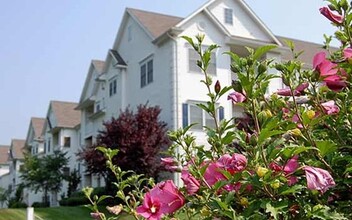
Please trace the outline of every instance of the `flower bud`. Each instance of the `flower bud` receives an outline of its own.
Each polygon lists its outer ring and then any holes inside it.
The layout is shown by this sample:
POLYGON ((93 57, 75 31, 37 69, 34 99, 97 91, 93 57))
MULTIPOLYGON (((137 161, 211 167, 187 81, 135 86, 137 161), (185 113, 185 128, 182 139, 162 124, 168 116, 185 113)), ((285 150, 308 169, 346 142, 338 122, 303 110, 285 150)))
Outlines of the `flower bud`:
POLYGON ((261 63, 258 67, 258 73, 260 74, 264 73, 267 69, 267 65, 263 63, 261 63))
POLYGON ((256 172, 259 177, 263 177, 269 170, 267 168, 263 167, 258 167, 256 171, 256 172))
POLYGON ((280 181, 278 180, 276 180, 274 181, 269 185, 274 189, 276 189, 280 187, 280 181))
POLYGON ((237 92, 243 93, 242 92, 242 86, 240 82, 236 80, 232 80, 232 88, 237 92))
POLYGON ((218 94, 220 92, 221 88, 221 86, 219 80, 217 80, 214 87, 215 93, 218 94))
POLYGON ((241 197, 240 200, 240 204, 245 207, 247 207, 249 204, 248 199, 244 197, 241 197))
POLYGON ((302 135, 301 130, 297 128, 290 130, 290 133, 293 135, 297 137, 302 135))
POLYGON ((314 110, 308 110, 306 113, 306 114, 309 119, 313 119, 314 118, 316 113, 315 112, 314 110))

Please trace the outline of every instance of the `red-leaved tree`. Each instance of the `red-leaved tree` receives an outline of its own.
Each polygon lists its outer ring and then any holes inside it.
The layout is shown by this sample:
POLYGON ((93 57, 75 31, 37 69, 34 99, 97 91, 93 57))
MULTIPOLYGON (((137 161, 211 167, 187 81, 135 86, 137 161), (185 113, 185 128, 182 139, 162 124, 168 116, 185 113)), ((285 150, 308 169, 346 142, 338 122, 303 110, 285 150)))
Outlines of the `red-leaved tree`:
POLYGON ((137 109, 137 113, 134 114, 128 107, 125 111, 121 112, 118 118, 113 118, 109 121, 104 123, 104 129, 100 131, 95 144, 82 150, 79 154, 80 159, 84 161, 87 167, 89 173, 102 175, 106 180, 110 174, 106 166, 106 160, 101 152, 95 149, 99 146, 120 150, 119 151, 118 155, 113 158, 113 163, 118 166, 123 170, 133 170, 137 173, 156 178, 159 172, 160 162, 159 156, 162 149, 166 149, 170 145, 170 141, 167 136, 167 124, 164 122, 159 120, 159 115, 161 110, 158 106, 154 107, 149 107, 146 105, 140 105, 137 109))

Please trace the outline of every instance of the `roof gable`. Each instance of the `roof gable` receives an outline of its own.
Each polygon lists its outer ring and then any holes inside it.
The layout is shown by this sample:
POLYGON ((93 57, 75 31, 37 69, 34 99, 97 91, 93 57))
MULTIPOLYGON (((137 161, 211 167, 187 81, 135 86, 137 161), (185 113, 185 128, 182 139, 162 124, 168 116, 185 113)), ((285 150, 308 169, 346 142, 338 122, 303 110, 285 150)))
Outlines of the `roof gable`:
POLYGON ((141 10, 128 8, 127 11, 131 16, 133 18, 148 32, 148 35, 152 37, 152 41, 158 37, 163 34, 182 20, 183 18, 153 12, 149 12, 141 10))
POLYGON ((75 110, 76 106, 77 108, 78 103, 69 102, 57 101, 51 101, 49 109, 48 116, 52 113, 49 111, 51 111, 56 120, 56 125, 50 125, 54 127, 67 128, 73 128, 80 124, 81 114, 80 110, 75 110))
POLYGON ((42 131, 44 126, 45 120, 45 118, 40 118, 32 117, 31 120, 31 125, 33 129, 34 133, 34 137, 36 138, 40 138, 41 136, 42 131))
POLYGON ((6 164, 8 160, 9 152, 10 146, 0 145, 0 164, 6 164))
POLYGON ((24 159, 25 144, 25 140, 19 139, 13 139, 11 143, 10 150, 11 154, 11 158, 14 159, 24 159))
POLYGON ((92 60, 90 65, 88 71, 85 81, 83 89, 81 95, 79 103, 81 104, 88 99, 94 95, 94 84, 99 83, 95 81, 96 78, 103 73, 105 65, 105 63, 104 61, 96 60, 92 60))

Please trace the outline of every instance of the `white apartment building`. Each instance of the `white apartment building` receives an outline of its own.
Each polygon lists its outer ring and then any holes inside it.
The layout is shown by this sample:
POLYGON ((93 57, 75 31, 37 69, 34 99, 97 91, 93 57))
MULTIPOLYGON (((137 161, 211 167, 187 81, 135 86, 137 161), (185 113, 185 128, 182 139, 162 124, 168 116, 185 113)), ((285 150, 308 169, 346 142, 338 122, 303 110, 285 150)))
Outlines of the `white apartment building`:
MULTIPOLYGON (((209 125, 208 115, 202 110, 195 106, 196 103, 206 102, 208 98, 205 86, 199 82, 205 78, 196 65, 197 55, 188 43, 180 36, 188 36, 193 37, 199 34, 205 34, 204 47, 214 44, 221 46, 212 55, 212 62, 209 69, 214 81, 218 80, 223 85, 231 85, 232 80, 237 76, 231 72, 230 67, 231 60, 229 56, 222 54, 227 51, 232 51, 240 55, 247 55, 245 47, 255 48, 269 44, 277 45, 276 49, 266 54, 266 58, 273 58, 278 61, 290 58, 290 51, 283 43, 284 38, 275 36, 270 30, 242 0, 210 0, 190 15, 184 18, 127 8, 124 14, 113 46, 108 52, 105 61, 92 61, 84 86, 78 107, 82 111, 81 120, 81 139, 82 143, 90 144, 94 142, 97 132, 101 129, 102 121, 107 121, 116 116, 129 105, 132 109, 140 104, 159 105, 162 110, 160 119, 168 123, 170 129, 177 129, 196 122, 200 124, 192 129, 192 133, 196 135, 199 144, 207 144, 205 133, 202 128, 203 125, 209 125)), ((241 111, 224 97, 217 104, 222 107, 218 117, 230 119, 234 116, 241 116, 241 111)), ((301 41, 294 40, 298 51, 302 49, 309 51, 302 57, 309 67, 313 55, 321 46, 301 41)), ((269 94, 284 86, 280 79, 274 79, 269 87, 269 94)))

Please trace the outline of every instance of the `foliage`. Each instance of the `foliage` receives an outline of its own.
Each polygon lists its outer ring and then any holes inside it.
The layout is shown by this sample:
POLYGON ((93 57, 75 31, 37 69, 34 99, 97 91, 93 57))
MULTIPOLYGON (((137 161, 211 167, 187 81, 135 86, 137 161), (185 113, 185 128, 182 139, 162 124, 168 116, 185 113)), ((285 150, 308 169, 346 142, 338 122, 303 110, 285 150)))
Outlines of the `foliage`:
POLYGON ((23 201, 23 192, 24 186, 23 184, 19 184, 16 188, 16 190, 13 198, 12 196, 8 201, 8 207, 11 208, 22 208, 27 207, 27 203, 26 205, 23 201))
POLYGON ((66 153, 60 152, 56 152, 51 155, 45 155, 44 157, 40 157, 28 155, 25 155, 23 170, 21 172, 21 177, 25 186, 35 191, 35 192, 42 191, 44 192, 44 203, 47 203, 48 192, 59 192, 62 186, 62 181, 66 178, 62 170, 68 163, 68 159, 66 157, 66 153))
POLYGON ((67 198, 68 197, 70 197, 72 193, 76 191, 81 180, 81 177, 79 173, 75 168, 74 171, 73 170, 67 178, 68 184, 67 198))
POLYGON ((4 203, 8 200, 9 196, 10 192, 9 194, 9 191, 4 189, 5 188, 0 187, 0 207, 3 207, 4 203))
POLYGON ((159 120, 159 115, 162 110, 158 107, 149 107, 146 105, 140 105, 137 109, 137 113, 135 114, 128 108, 123 112, 121 112, 118 118, 112 118, 111 121, 104 123, 104 130, 100 131, 95 145, 86 148, 79 154, 80 158, 84 160, 90 173, 101 174, 106 178, 111 174, 106 166, 106 160, 103 154, 95 149, 98 146, 102 146, 106 148, 118 149, 120 154, 113 158, 113 163, 118 166, 123 170, 133 170, 137 173, 142 173, 152 177, 157 177, 159 167, 158 156, 161 149, 169 145, 169 140, 166 134, 166 123, 159 120))
MULTIPOLYGON (((174 144, 169 150, 173 157, 162 160, 165 166, 173 172, 181 172, 183 187, 177 188, 171 180, 149 185, 149 190, 133 191, 127 195, 123 194, 123 188, 146 180, 138 175, 128 175, 132 182, 119 178, 115 184, 120 187, 116 197, 124 198, 125 203, 111 208, 117 219, 123 211, 131 214, 137 219, 169 219, 184 211, 189 219, 352 219, 349 207, 352 207, 351 189, 352 179, 352 128, 351 88, 352 76, 352 13, 351 4, 345 0, 330 0, 329 6, 321 8, 320 12, 338 29, 334 36, 341 44, 337 51, 331 51, 329 44, 333 37, 326 37, 325 50, 313 56, 312 69, 305 68, 298 58, 303 52, 296 52, 292 42, 287 42, 293 55, 291 60, 280 62, 265 58, 265 54, 274 49, 273 44, 256 48, 247 48, 249 56, 241 57, 234 52, 226 52, 232 59, 231 69, 237 76, 232 85, 222 86, 219 81, 215 82, 207 72, 212 52, 219 46, 213 44, 203 51, 202 43, 205 37, 199 34, 195 40, 189 37, 183 37, 197 52, 200 58, 197 64, 204 74, 202 82, 207 89, 208 102, 197 105, 211 116, 216 124, 214 128, 204 127, 208 140, 208 146, 197 145, 196 137, 189 130, 193 125, 168 133, 174 144), (228 100, 243 109, 243 117, 220 121, 217 117, 220 100, 223 96, 227 96, 228 100), (270 95, 266 93, 273 78, 280 78, 286 87, 270 95), (271 69, 276 69, 279 74, 271 74, 271 69)), ((97 204, 106 197, 91 197, 90 189, 85 189, 85 193, 90 200, 94 212, 90 215, 96 219, 106 219, 105 215, 98 211, 97 204)), ((103 151, 108 159, 107 165, 117 177, 127 174, 118 167, 112 165, 112 158, 118 152, 110 151, 103 151)))

